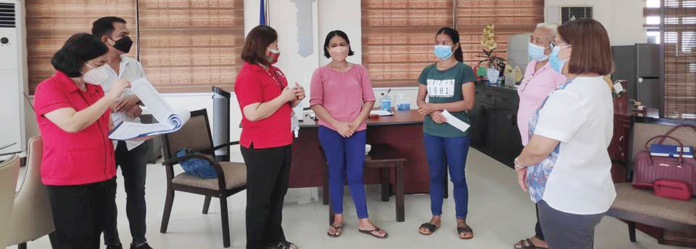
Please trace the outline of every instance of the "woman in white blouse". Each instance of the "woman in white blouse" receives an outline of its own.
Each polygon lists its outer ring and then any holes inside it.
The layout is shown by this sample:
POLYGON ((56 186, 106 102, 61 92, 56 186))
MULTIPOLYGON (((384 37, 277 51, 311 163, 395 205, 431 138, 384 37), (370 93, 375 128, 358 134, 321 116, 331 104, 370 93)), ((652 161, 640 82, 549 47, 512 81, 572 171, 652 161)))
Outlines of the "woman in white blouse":
POLYGON ((553 50, 548 61, 553 69, 564 74, 568 78, 568 82, 562 85, 548 97, 529 121, 530 131, 533 135, 530 141, 519 156, 515 160, 515 168, 518 174, 518 183, 527 192, 538 207, 540 223, 550 249, 578 249, 593 248, 594 229, 611 205, 616 195, 610 173, 611 163, 607 149, 613 134, 613 108, 611 91, 602 77, 613 72, 613 63, 608 35, 604 27, 597 21, 590 19, 579 19, 559 26, 553 50))

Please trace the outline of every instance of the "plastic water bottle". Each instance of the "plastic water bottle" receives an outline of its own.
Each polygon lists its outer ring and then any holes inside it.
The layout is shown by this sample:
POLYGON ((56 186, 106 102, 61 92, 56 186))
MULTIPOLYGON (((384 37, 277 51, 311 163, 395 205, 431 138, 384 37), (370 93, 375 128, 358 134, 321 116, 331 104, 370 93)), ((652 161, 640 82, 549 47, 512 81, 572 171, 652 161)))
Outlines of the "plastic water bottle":
POLYGON ((381 109, 388 112, 391 112, 391 100, 388 94, 382 93, 381 102, 381 109))

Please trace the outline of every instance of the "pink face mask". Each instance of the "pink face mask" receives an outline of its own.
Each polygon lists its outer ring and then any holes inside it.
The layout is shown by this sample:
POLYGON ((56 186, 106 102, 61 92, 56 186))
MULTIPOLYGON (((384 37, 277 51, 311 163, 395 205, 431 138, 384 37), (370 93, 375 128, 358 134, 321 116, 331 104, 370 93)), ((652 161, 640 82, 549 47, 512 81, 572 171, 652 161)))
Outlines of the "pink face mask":
POLYGON ((349 51, 349 47, 345 46, 337 46, 330 49, 329 48, 329 53, 331 57, 334 61, 340 62, 345 61, 346 57, 347 58, 349 51))

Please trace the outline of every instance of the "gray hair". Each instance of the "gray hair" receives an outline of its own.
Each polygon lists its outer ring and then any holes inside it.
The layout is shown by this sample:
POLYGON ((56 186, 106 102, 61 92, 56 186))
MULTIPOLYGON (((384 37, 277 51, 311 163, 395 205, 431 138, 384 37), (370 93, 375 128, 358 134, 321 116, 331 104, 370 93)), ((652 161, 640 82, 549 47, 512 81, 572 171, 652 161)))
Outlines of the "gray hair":
POLYGON ((538 25, 537 23, 536 29, 542 29, 547 31, 548 37, 550 42, 553 42, 555 37, 557 34, 557 29, 558 25, 554 24, 544 23, 539 23, 538 25))

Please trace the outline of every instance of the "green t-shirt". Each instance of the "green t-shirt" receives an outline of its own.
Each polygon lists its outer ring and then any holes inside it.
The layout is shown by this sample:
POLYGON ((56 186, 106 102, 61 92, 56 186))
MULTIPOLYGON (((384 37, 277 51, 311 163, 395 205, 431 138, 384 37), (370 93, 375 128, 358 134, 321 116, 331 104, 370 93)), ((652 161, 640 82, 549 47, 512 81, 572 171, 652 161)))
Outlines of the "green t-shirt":
MULTIPOLYGON (((437 63, 428 66, 422 71, 417 82, 426 86, 429 99, 429 103, 449 103, 463 100, 462 88, 462 84, 476 81, 475 75, 471 67, 462 63, 458 63, 454 66, 446 70, 442 71, 437 69, 437 63)), ((463 137, 468 135, 468 132, 463 132, 447 123, 441 124, 436 124, 428 114, 424 119, 424 133, 434 136, 453 138, 451 137, 463 137)), ((467 112, 464 111, 460 112, 451 112, 451 114, 468 124, 470 123, 467 112)))

